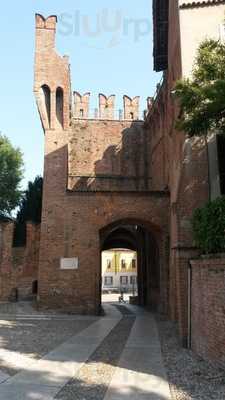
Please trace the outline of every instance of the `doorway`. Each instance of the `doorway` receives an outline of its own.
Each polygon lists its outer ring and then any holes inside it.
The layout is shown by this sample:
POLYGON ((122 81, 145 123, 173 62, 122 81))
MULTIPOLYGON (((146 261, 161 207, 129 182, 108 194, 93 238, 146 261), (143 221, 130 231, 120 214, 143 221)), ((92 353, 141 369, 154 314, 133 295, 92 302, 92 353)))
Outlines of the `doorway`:
POLYGON ((100 290, 101 300, 105 300, 107 294, 111 295, 111 299, 118 299, 122 291, 126 300, 138 305, 146 307, 152 310, 157 310, 160 303, 160 282, 161 278, 160 263, 160 256, 157 232, 153 233, 148 225, 138 221, 126 220, 124 221, 119 221, 105 228, 100 232, 101 244, 101 279, 100 290))

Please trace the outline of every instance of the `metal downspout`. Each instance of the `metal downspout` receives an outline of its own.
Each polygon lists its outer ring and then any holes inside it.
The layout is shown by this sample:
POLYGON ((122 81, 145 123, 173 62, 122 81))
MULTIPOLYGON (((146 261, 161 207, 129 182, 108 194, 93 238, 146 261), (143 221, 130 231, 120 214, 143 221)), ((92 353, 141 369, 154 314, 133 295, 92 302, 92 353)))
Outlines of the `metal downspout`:
POLYGON ((191 327, 192 307, 191 289, 192 285, 192 267, 190 262, 189 261, 188 272, 188 338, 187 345, 188 349, 191 349, 191 327))

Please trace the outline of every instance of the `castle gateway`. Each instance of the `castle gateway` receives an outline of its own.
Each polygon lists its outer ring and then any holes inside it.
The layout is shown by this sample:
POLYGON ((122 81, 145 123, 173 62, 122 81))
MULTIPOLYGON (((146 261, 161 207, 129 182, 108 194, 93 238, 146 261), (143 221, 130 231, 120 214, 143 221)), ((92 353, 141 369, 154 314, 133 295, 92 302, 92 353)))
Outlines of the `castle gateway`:
POLYGON ((90 313, 99 313, 101 298, 101 251, 113 248, 128 248, 138 252, 138 280, 139 304, 151 306, 166 312, 168 307, 168 244, 169 195, 167 190, 152 190, 150 164, 150 143, 144 123, 139 117, 139 97, 131 98, 124 96, 124 111, 117 116, 114 109, 115 97, 99 94, 99 109, 90 116, 89 103, 90 94, 71 93, 70 82, 70 69, 67 57, 60 57, 55 50, 55 39, 57 18, 53 15, 46 19, 40 15, 36 16, 35 94, 45 136, 44 190, 40 250, 39 273, 39 305, 75 312, 90 313))

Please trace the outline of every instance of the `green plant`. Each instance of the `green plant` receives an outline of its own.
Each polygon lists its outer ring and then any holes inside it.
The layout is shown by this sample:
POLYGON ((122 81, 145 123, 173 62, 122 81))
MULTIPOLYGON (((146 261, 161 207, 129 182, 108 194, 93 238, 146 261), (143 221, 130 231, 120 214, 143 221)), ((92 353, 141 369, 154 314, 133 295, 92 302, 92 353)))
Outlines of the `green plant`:
POLYGON ((42 202, 43 182, 43 178, 37 175, 33 182, 31 181, 28 182, 27 190, 23 194, 23 196, 19 206, 19 209, 17 215, 17 222, 22 223, 29 221, 35 223, 41 223, 42 202))
POLYGON ((220 197, 213 201, 209 201, 204 207, 196 209, 193 215, 192 223, 195 243, 205 254, 214 253, 225 252, 225 196, 220 197))
POLYGON ((14 230, 14 238, 13 243, 14 247, 18 247, 25 246, 26 242, 26 222, 32 222, 37 224, 41 224, 42 201, 43 183, 43 177, 37 176, 33 182, 28 182, 27 190, 23 194, 22 200, 21 200, 17 214, 16 222, 14 230))
POLYGON ((187 78, 177 81, 174 91, 175 96, 179 101, 181 110, 180 115, 176 123, 177 129, 185 132, 190 136, 188 137, 206 135, 208 131, 217 131, 225 134, 225 45, 219 41, 211 40, 205 40, 198 48, 197 54, 191 78, 187 78))
POLYGON ((22 153, 18 148, 14 148, 7 137, 0 135, 0 214, 4 216, 9 216, 12 210, 18 205, 22 195, 22 191, 20 189, 20 183, 23 177, 23 164, 22 153))

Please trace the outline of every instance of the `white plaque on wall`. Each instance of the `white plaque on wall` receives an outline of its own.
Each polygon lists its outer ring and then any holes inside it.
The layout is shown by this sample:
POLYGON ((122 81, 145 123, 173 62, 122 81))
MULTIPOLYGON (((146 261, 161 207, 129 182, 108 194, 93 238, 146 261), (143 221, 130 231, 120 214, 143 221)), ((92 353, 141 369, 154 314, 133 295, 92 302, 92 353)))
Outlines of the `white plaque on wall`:
POLYGON ((78 261, 78 257, 74 257, 76 258, 61 258, 60 263, 60 269, 69 270, 73 270, 78 269, 79 262, 78 261))

